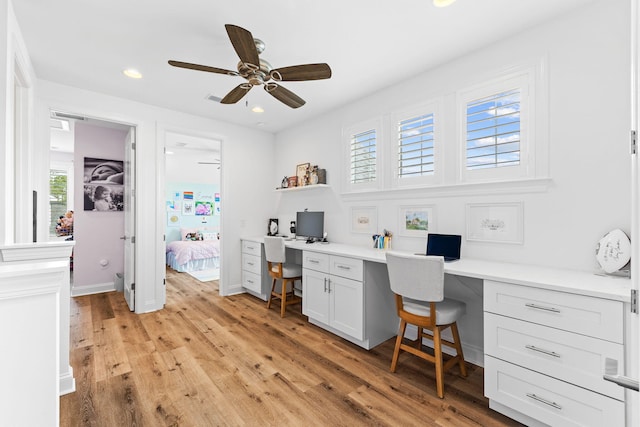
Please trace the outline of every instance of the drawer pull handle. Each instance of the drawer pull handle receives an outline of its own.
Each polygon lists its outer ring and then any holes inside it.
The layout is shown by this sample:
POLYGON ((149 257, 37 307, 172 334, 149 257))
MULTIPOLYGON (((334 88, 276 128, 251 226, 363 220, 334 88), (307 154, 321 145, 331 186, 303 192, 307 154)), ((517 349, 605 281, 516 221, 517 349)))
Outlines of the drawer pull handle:
POLYGON ((558 309, 553 307, 549 307, 541 306, 536 304, 530 303, 526 303, 525 306, 530 308, 547 311, 556 313, 560 313, 561 311, 558 309))
POLYGON ((255 283, 251 280, 247 279, 247 282, 251 284, 255 283))
POLYGON ((331 279, 329 278, 325 279, 327 280, 327 286, 328 284, 327 289, 328 293, 331 293, 331 279))
POLYGON ((253 266, 254 264, 255 263, 249 262, 247 262, 248 265, 253 266))
POLYGON ((327 292, 327 278, 324 278, 324 292, 327 292))
POLYGON ((559 410, 562 410, 562 407, 556 403, 540 397, 535 394, 531 393, 527 393, 526 396, 532 399, 545 404, 553 407, 559 410))
POLYGON ((251 246, 247 246, 247 248, 251 250, 255 249, 255 247, 251 246))
POLYGON ((317 264, 320 262, 317 260, 313 259, 309 259, 307 260, 311 263, 317 264))
POLYGON ((530 350, 546 354, 554 357, 561 358, 560 354, 556 353, 556 352, 536 347, 537 346, 529 345, 525 345, 526 348, 530 350))
POLYGON ((337 269, 338 268, 345 270, 350 270, 351 268, 352 267, 341 265, 337 265, 337 269))

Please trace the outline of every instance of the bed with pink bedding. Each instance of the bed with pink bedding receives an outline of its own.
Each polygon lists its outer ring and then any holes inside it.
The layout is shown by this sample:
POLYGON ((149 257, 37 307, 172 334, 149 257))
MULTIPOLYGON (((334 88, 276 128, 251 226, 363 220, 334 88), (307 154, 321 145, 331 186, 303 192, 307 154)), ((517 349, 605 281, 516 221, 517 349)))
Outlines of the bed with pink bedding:
POLYGON ((220 250, 220 239, 213 239, 211 240, 182 240, 169 242, 166 246, 166 261, 168 266, 180 272, 184 272, 219 268, 220 250))

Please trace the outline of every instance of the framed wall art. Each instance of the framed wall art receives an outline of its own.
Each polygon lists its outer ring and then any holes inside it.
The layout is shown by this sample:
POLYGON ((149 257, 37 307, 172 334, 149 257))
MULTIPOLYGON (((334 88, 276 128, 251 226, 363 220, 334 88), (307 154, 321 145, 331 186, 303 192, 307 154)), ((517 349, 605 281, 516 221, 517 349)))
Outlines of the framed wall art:
POLYGON ((517 244, 523 244, 523 202, 514 202, 512 203, 476 204, 467 204, 466 208, 467 224, 467 233, 466 240, 471 241, 493 242, 517 244))
POLYGON ((377 207, 351 207, 351 232, 356 233, 375 234, 377 230, 377 207))
POLYGON ((429 205, 424 205, 420 206, 401 206, 399 209, 399 230, 398 234, 401 236, 414 237, 426 237, 428 233, 435 230, 435 206, 429 205))
POLYGON ((297 186, 304 186, 306 182, 306 176, 309 166, 310 168, 310 163, 305 163, 301 164, 298 164, 296 168, 297 186))

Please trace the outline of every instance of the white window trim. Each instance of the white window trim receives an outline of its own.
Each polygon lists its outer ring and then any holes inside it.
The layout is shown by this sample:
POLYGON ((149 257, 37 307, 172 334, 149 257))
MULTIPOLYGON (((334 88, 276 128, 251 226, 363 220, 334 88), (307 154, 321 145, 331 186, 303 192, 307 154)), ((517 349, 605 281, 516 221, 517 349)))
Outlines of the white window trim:
POLYGON ((458 142, 457 165, 459 183, 466 183, 515 180, 535 177, 535 145, 536 103, 535 70, 532 66, 520 71, 480 84, 458 91, 456 95, 458 112, 458 131, 457 138, 458 142), (487 97, 502 92, 517 88, 521 89, 520 120, 520 164, 516 166, 502 167, 485 169, 467 170, 466 163, 466 126, 467 104, 475 100, 487 97))
POLYGON ((343 163, 342 172, 342 184, 344 193, 375 191, 383 189, 385 180, 383 176, 385 168, 385 144, 386 136, 384 130, 382 116, 378 118, 362 122, 343 128, 342 141, 343 152, 342 157, 343 163), (350 145, 352 136, 357 134, 366 132, 374 129, 376 133, 376 180, 362 183, 351 183, 350 176, 351 176, 350 163, 350 145))
POLYGON ((445 126, 445 119, 442 106, 442 98, 438 98, 427 102, 392 113, 390 119, 391 123, 390 127, 388 148, 386 152, 391 164, 389 181, 392 188, 405 188, 431 186, 441 184, 444 172, 444 157, 443 134, 445 126), (399 178, 398 125, 400 121, 420 116, 427 114, 434 114, 434 171, 433 175, 399 178))

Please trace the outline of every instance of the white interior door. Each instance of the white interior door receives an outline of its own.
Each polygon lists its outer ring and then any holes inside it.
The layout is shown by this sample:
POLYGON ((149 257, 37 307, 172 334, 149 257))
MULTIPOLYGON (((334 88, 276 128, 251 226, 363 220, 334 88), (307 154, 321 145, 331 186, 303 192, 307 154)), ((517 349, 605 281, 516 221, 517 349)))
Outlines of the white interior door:
POLYGON ((124 194, 124 215, 125 219, 124 232, 124 297, 131 311, 135 311, 135 128, 132 127, 127 136, 125 144, 125 160, 124 164, 125 176, 124 181, 125 185, 124 194))

